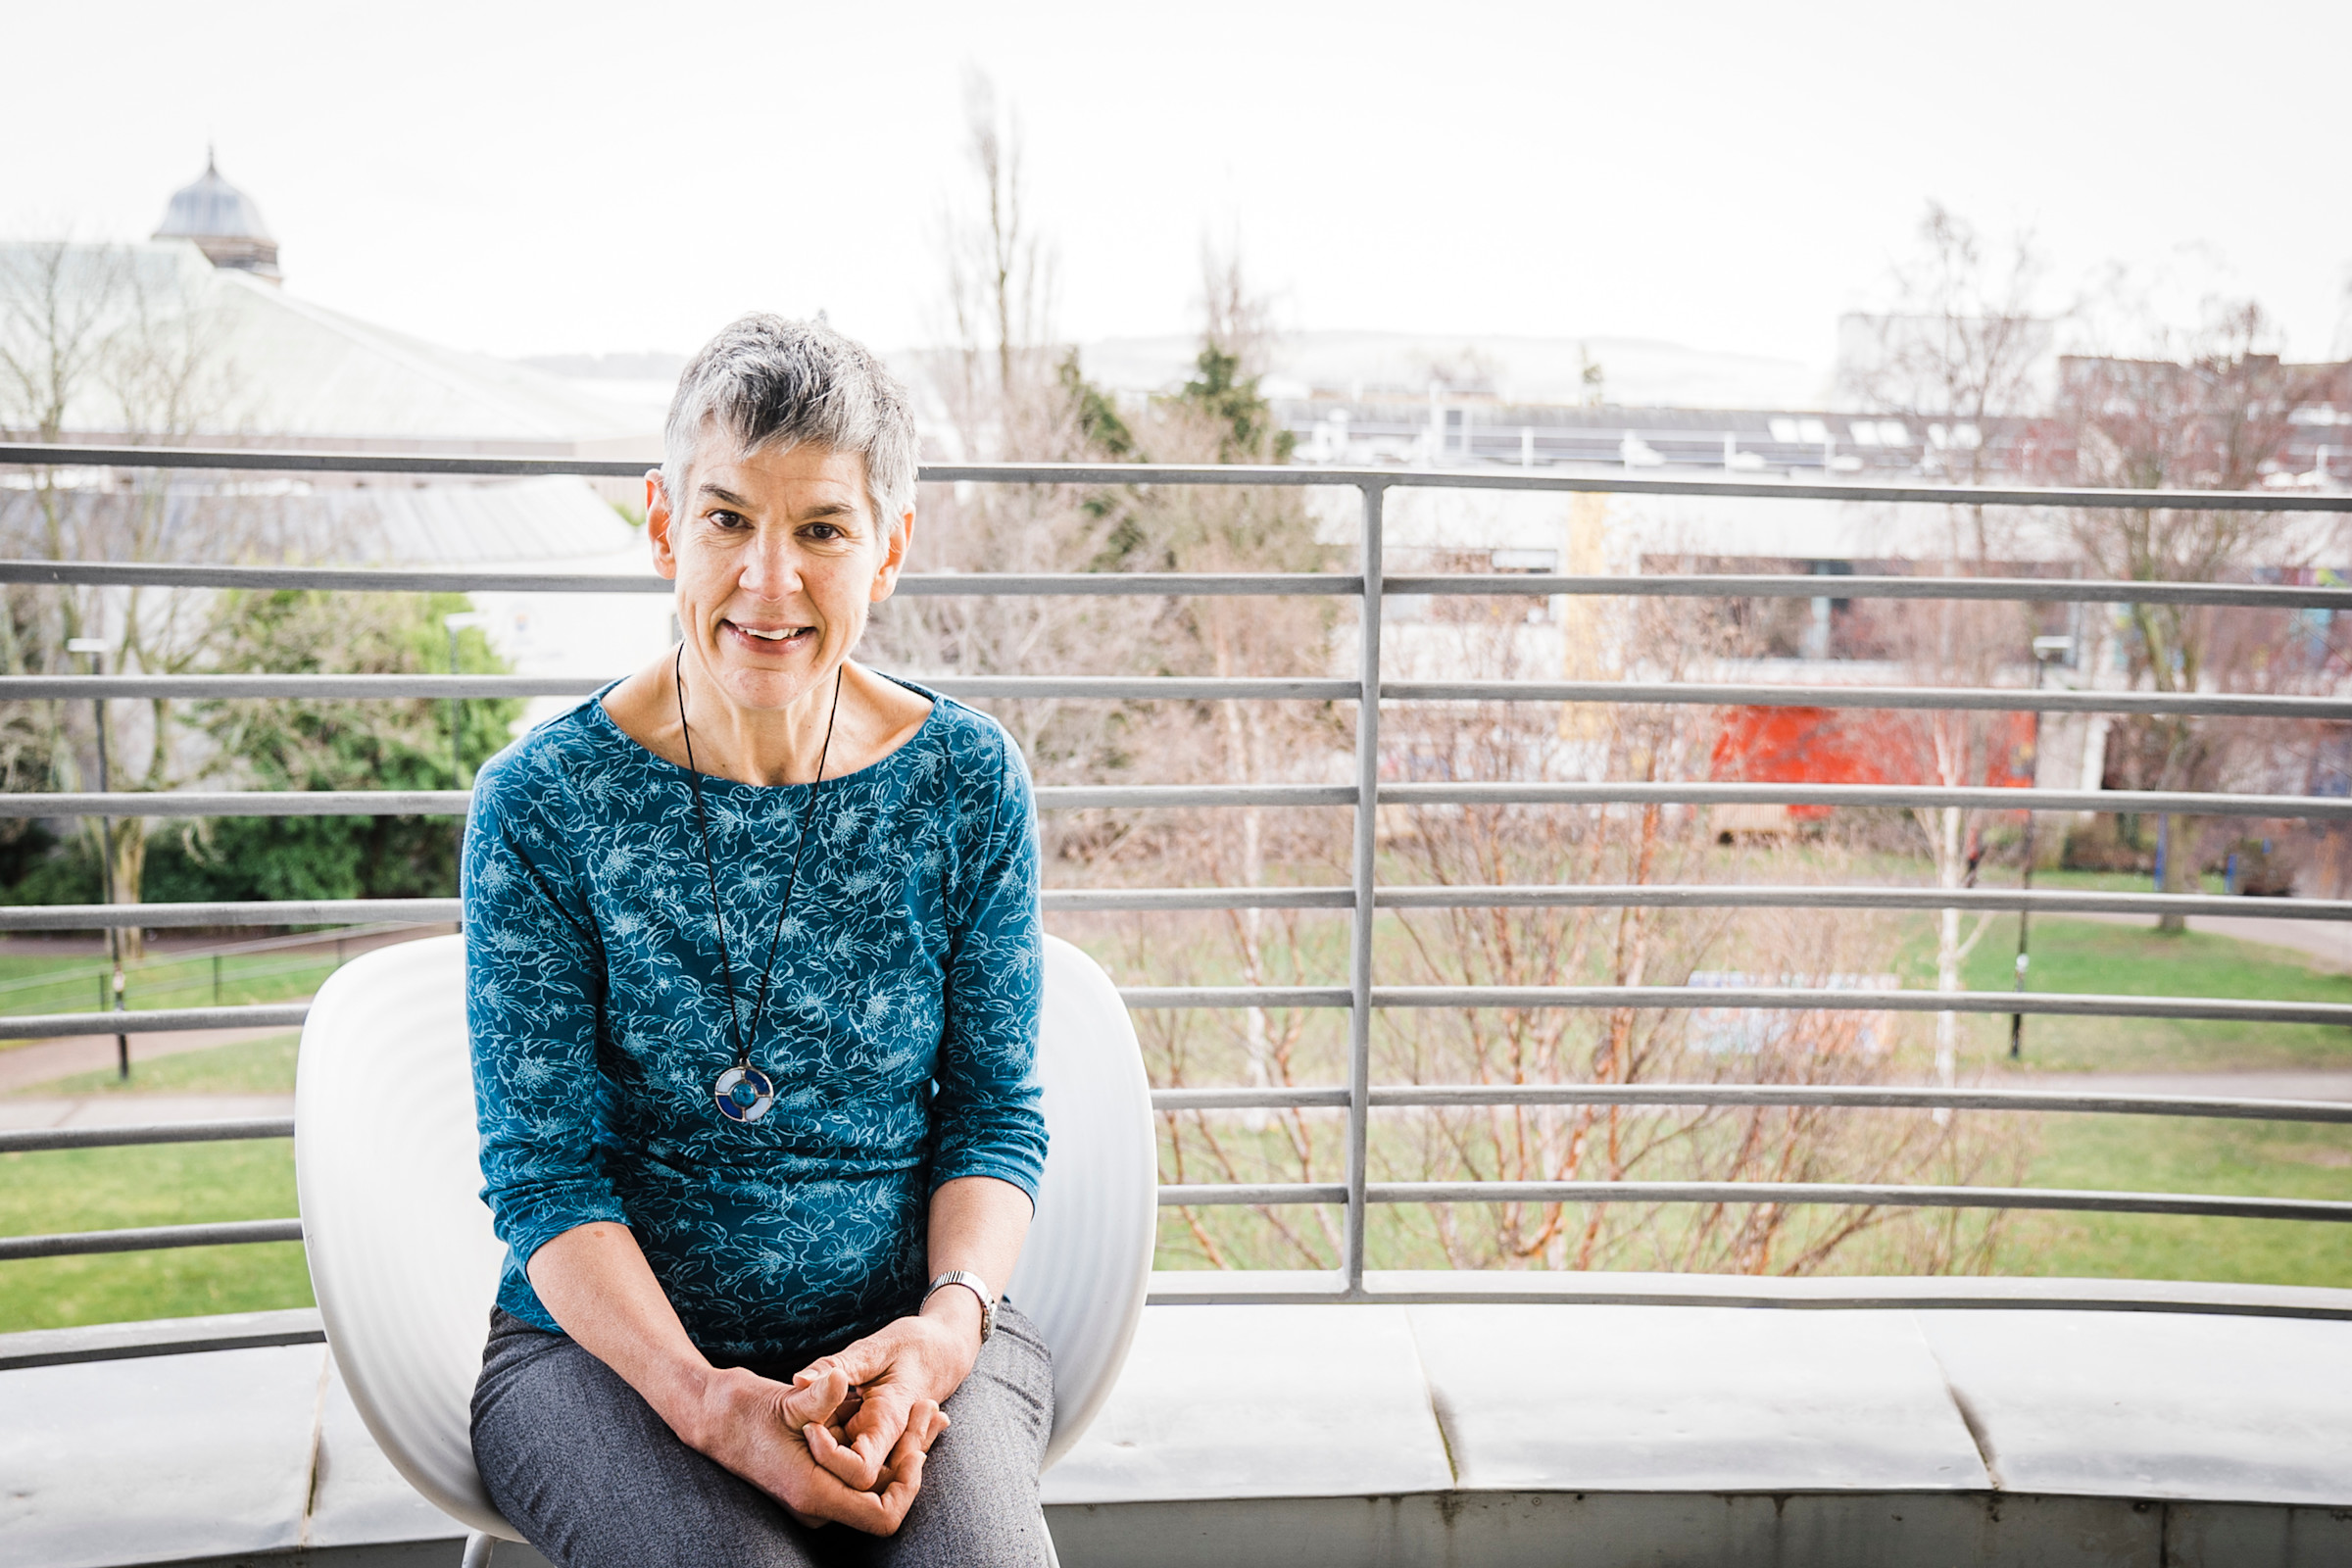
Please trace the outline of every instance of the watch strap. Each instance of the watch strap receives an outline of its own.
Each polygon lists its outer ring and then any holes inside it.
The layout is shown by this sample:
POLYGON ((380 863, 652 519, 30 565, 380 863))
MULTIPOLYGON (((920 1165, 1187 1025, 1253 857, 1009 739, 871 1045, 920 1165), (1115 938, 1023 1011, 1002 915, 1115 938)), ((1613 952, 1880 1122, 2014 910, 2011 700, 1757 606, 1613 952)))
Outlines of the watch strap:
POLYGON ((951 1286, 960 1286, 972 1292, 982 1308, 981 1341, 985 1345, 996 1327, 997 1301, 982 1277, 968 1270, 949 1270, 931 1280, 922 1298, 925 1302, 941 1289, 951 1286))

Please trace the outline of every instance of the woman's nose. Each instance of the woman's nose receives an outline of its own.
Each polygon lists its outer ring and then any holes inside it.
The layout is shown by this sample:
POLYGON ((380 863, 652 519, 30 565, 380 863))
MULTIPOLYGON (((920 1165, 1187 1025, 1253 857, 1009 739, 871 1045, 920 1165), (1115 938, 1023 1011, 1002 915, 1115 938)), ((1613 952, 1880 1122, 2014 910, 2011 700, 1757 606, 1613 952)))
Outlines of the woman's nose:
POLYGON ((766 600, 781 600, 799 591, 802 585, 797 552, 789 536, 761 534, 756 537, 746 557, 739 581, 745 590, 766 600))

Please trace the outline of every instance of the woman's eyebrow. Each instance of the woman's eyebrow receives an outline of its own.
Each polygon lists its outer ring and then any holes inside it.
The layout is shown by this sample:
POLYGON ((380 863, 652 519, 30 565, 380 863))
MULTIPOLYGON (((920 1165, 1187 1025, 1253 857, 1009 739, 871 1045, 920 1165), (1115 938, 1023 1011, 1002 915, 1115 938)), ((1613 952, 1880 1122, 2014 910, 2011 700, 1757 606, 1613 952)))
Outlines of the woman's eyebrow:
POLYGON ((751 503, 743 497, 719 485, 706 482, 699 487, 703 496, 735 507, 748 507, 751 503))

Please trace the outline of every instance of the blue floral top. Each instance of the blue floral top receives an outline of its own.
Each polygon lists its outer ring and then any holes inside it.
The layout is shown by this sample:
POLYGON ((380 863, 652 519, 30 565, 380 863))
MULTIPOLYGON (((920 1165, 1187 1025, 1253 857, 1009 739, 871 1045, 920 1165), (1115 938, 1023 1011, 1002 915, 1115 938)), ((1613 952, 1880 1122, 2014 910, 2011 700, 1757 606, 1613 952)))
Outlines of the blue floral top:
MULTIPOLYGON (((911 738, 872 766, 824 781, 751 1061, 775 1083, 774 1106, 757 1122, 730 1121, 713 1102, 712 1082, 735 1061, 710 895, 686 772, 628 738, 595 698, 531 731, 484 766, 475 788, 462 860, 469 1021, 486 1199, 509 1252, 498 1304, 541 1330, 558 1331, 524 1272, 531 1253, 559 1233, 594 1220, 628 1223, 695 1344, 716 1358, 775 1361, 864 1333, 913 1306, 922 1283, 928 1196, 948 1179, 989 1175, 1035 1195, 1047 1144, 1033 1072, 1042 964, 1033 796, 1018 751, 995 720, 928 691, 935 707, 911 738)), ((809 785, 758 786, 707 776, 703 786, 739 1010, 746 1029, 808 804, 809 785)))

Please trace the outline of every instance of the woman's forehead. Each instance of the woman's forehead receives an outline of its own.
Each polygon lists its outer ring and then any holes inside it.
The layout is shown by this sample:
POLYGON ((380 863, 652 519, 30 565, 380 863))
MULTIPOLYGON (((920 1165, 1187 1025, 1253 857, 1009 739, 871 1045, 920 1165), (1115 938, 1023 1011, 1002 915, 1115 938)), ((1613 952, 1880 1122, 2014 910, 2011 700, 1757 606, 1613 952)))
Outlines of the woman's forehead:
POLYGON ((714 432, 706 435, 689 466, 690 480, 695 492, 723 491, 734 500, 778 502, 807 497, 811 491, 846 492, 841 498, 855 502, 860 512, 865 510, 866 469, 862 456, 808 442, 745 452, 727 436, 714 432))

